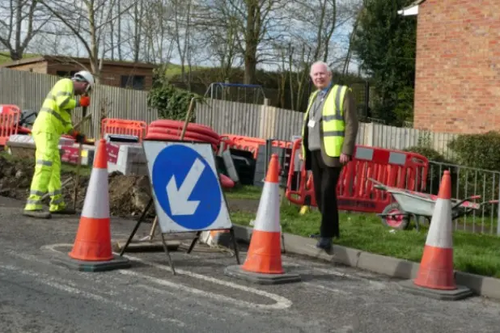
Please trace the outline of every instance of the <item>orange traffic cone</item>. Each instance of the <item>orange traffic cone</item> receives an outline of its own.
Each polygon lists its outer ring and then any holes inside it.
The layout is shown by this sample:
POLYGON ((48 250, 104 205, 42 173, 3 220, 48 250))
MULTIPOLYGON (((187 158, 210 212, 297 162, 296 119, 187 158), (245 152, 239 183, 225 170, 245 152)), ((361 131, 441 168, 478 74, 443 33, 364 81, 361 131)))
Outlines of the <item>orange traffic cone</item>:
POLYGON ((241 278, 253 282, 264 284, 273 284, 289 282, 296 282, 301 280, 300 276, 296 274, 285 273, 282 267, 281 252, 280 204, 279 197, 279 169, 278 156, 273 154, 270 161, 259 205, 256 219, 247 256, 243 265, 230 266, 226 268, 225 273, 230 276, 241 278))
POLYGON ((421 262, 416 278, 412 281, 413 287, 406 282, 406 287, 412 287, 416 290, 423 291, 428 295, 431 293, 434 298, 455 300, 469 296, 471 294, 470 290, 464 287, 456 285, 454 276, 453 259, 452 221, 451 216, 452 212, 451 207, 451 180, 450 173, 447 169, 443 175, 438 196, 431 221, 421 262))
POLYGON ((111 241, 108 183, 106 140, 100 139, 95 157, 92 171, 88 187, 77 233, 73 248, 69 255, 72 266, 76 266, 79 270, 90 271, 100 271, 118 268, 124 268, 130 266, 128 259, 122 257, 114 256, 112 252, 111 241))

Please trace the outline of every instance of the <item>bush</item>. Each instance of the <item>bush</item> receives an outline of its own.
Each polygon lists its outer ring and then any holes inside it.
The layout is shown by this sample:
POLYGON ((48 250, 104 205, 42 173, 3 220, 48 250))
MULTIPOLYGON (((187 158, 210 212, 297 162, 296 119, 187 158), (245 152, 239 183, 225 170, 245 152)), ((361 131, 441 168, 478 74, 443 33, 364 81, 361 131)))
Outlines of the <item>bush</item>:
MULTIPOLYGON (((176 120, 185 120, 188 109, 192 98, 195 98, 197 103, 203 102, 203 98, 201 96, 182 89, 177 88, 172 85, 165 79, 159 79, 148 94, 147 98, 148 106, 157 109, 160 118, 176 120)), ((191 122, 195 122, 195 114, 194 109, 189 120, 191 122)))
MULTIPOLYGON (((460 135, 450 142, 447 146, 453 151, 456 158, 457 164, 465 167, 460 168, 459 183, 460 181, 460 194, 464 197, 476 194, 481 195, 483 200, 490 200, 494 198, 498 198, 499 182, 499 175, 493 172, 500 170, 500 132, 491 131, 483 134, 468 134, 460 135)), ((485 211, 488 213, 489 209, 485 211)))
MULTIPOLYGON (((416 153, 421 155, 427 158, 429 162, 434 162, 446 164, 450 164, 452 162, 447 160, 444 156, 434 149, 426 146, 415 146, 404 149, 404 151, 416 153)), ((438 166, 431 164, 429 166, 426 183, 426 192, 434 193, 438 193, 440 180, 442 176, 442 169, 438 164, 438 166)), ((452 178, 456 178, 452 171, 452 178)))
POLYGON ((448 145, 449 148, 455 152, 457 163, 461 165, 489 170, 500 170, 500 132, 491 131, 483 134, 469 134, 461 135, 452 140, 448 145))
POLYGON ((403 151, 416 153, 422 155, 428 159, 430 161, 444 163, 450 163, 450 161, 447 161, 444 156, 437 151, 431 148, 423 146, 415 146, 404 149, 403 151))

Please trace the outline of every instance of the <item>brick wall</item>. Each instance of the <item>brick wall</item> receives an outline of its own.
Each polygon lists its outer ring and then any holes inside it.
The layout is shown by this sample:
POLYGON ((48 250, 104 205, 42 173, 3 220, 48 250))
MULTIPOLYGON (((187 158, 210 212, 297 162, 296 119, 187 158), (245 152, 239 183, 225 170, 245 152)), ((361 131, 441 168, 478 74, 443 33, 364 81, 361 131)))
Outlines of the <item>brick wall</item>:
POLYGON ((414 127, 420 129, 425 129, 440 132, 463 133, 479 133, 491 130, 500 130, 500 0, 428 0, 420 5, 418 19, 414 127))

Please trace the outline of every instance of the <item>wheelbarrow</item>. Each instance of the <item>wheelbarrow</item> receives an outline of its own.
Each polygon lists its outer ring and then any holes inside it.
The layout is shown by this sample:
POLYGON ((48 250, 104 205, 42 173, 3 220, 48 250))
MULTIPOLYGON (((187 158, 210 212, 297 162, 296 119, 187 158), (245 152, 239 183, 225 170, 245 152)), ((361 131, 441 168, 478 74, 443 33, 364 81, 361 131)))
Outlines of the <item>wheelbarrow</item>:
MULTIPOLYGON (((438 196, 404 189, 387 186, 376 180, 368 178, 371 182, 375 183, 374 188, 385 191, 391 194, 396 201, 388 205, 384 208, 383 212, 377 215, 381 217, 383 224, 394 229, 398 229, 402 230, 407 229, 410 223, 410 218, 414 218, 417 230, 420 230, 419 223, 423 217, 430 224, 438 196)), ((482 197, 479 195, 474 195, 462 200, 458 199, 451 199, 452 204, 451 221, 467 215, 474 211, 480 210, 483 205, 488 204, 498 203, 500 200, 491 200, 480 203, 472 202, 482 197)))

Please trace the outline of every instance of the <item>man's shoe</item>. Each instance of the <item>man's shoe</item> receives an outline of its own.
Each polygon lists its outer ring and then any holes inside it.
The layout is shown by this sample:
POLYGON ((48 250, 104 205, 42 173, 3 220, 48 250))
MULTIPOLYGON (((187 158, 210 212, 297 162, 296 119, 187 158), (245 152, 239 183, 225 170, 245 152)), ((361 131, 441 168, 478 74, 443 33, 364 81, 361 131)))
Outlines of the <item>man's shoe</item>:
POLYGON ((329 254, 333 254, 332 238, 323 237, 322 236, 316 245, 317 248, 322 249, 329 254))
POLYGON ((51 211, 52 214, 67 215, 72 215, 76 214, 76 211, 74 209, 67 207, 66 208, 59 210, 51 211))
POLYGON ((51 214, 52 213, 41 210, 24 210, 23 213, 23 215, 35 218, 44 219, 49 219, 51 218, 51 214))

